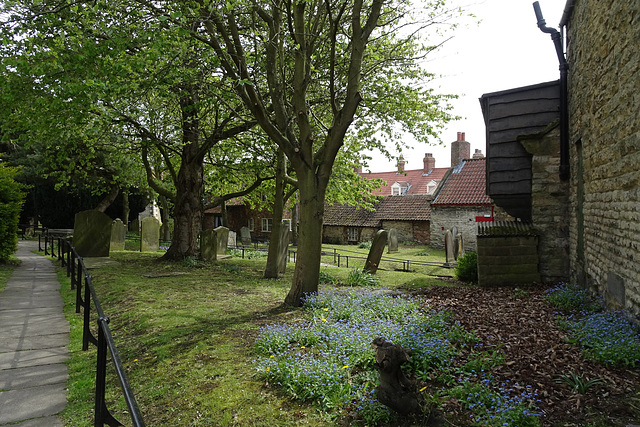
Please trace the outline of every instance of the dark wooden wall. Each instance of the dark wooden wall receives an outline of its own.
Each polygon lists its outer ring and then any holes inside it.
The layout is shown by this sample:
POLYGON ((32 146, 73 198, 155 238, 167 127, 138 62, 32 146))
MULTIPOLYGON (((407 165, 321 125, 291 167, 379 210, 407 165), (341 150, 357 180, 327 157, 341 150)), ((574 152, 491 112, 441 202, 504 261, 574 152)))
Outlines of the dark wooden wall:
POLYGON ((559 119, 559 80, 545 83, 486 94, 482 96, 480 100, 486 127, 486 144, 487 162, 486 166, 487 182, 487 194, 494 200, 495 204, 501 207, 512 216, 525 220, 531 220, 531 156, 516 139, 521 135, 534 134, 542 130, 553 121, 559 119))

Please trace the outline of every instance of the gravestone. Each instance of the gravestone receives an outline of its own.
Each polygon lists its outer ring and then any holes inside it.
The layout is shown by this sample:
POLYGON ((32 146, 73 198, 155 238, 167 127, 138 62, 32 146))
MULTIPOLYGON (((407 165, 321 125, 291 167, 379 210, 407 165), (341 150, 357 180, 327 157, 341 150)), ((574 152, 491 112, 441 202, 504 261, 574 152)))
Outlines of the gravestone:
POLYGON ((126 230, 127 228, 120 218, 118 218, 112 222, 111 233, 110 250, 115 251, 124 251, 125 247, 126 230))
POLYGON ((73 236, 73 244, 79 256, 86 257, 108 257, 110 246, 112 221, 110 217, 103 213, 95 210, 88 210, 77 213, 75 216, 73 236))
POLYGON ((289 245, 289 234, 290 232, 286 224, 282 224, 284 225, 280 228, 280 235, 276 237, 279 239, 280 246, 280 252, 277 256, 277 260, 278 272, 281 274, 285 273, 286 269, 287 260, 289 245))
POLYGON ((140 252, 153 252, 159 250, 160 222, 154 217, 150 216, 142 219, 141 223, 140 244, 140 252))
POLYGON ((459 234, 456 241, 455 250, 456 248, 455 258, 456 260, 464 255, 464 242, 463 235, 459 234))
POLYGON ((242 245, 250 245, 251 243, 251 233, 248 227, 247 228, 246 226, 241 228, 240 232, 241 236, 241 241, 242 245))
POLYGON ((223 226, 219 226, 214 229, 216 233, 217 247, 217 255, 226 255, 228 243, 229 235, 229 229, 223 226))
POLYGON ((212 261, 217 259, 217 253, 218 247, 217 234, 215 230, 209 230, 202 230, 200 234, 200 255, 203 261, 212 261))
POLYGON ((371 274, 375 274, 378 268, 384 249, 387 244, 388 236, 388 232, 385 230, 380 230, 375 234, 372 245, 370 250, 363 270, 371 274))
POLYGON ((454 248, 453 234, 451 230, 447 230, 445 236, 445 244, 446 260, 446 264, 451 265, 455 263, 454 248))
POLYGON ((389 230, 388 235, 388 253, 397 253, 398 251, 398 243, 397 230, 393 228, 389 230))
POLYGON ((235 248, 237 245, 236 241, 237 237, 237 233, 233 231, 229 231, 227 246, 235 248))

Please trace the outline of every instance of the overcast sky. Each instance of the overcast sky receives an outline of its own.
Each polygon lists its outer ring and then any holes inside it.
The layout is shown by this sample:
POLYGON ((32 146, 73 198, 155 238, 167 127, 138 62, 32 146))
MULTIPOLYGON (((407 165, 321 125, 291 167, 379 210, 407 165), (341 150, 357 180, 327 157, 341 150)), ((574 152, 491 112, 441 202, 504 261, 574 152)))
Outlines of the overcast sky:
MULTIPOLYGON (((484 94, 559 79, 559 66, 553 43, 549 34, 542 33, 537 26, 532 0, 452 0, 452 4, 471 4, 465 8, 475 15, 475 19, 467 19, 465 24, 455 31, 453 39, 448 41, 439 51, 432 56, 427 65, 430 71, 442 76, 433 82, 434 87, 439 89, 441 93, 452 93, 460 95, 457 100, 453 100, 454 114, 464 117, 448 125, 441 135, 444 146, 412 144, 414 149, 403 151, 407 170, 422 168, 424 153, 432 152, 436 160, 436 167, 450 167, 450 143, 455 140, 458 132, 465 132, 467 141, 471 142, 471 154, 478 148, 486 155, 485 128, 479 98, 484 94)), ((548 27, 558 28, 566 0, 538 0, 548 27)), ((374 154, 368 169, 374 172, 395 170, 395 162, 390 162, 382 156, 374 154)))

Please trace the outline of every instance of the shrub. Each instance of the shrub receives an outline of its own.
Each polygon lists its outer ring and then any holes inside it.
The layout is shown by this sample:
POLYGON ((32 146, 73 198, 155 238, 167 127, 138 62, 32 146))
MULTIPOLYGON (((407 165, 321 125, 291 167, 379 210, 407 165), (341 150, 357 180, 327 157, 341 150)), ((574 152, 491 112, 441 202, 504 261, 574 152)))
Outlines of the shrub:
POLYGON ((477 252, 468 252, 461 257, 457 260, 457 264, 455 270, 456 279, 467 282, 476 283, 478 282, 477 252))
POLYGON ((328 284, 333 284, 337 283, 337 279, 328 273, 324 272, 325 271, 320 271, 319 276, 319 283, 328 284))
POLYGON ((358 269, 354 269, 350 271, 350 272, 346 281, 346 284, 352 286, 375 286, 379 284, 379 281, 377 277, 365 271, 358 269))
POLYGON ((21 190, 21 185, 14 180, 14 176, 18 173, 18 169, 10 167, 6 167, 0 162, 0 261, 7 261, 17 249, 17 234, 19 218, 25 195, 21 190))
POLYGON ((366 249, 370 249, 372 245, 372 242, 370 241, 364 241, 366 242, 361 242, 358 246, 358 248, 366 249))
POLYGON ((553 305, 565 313, 584 310, 587 311, 599 311, 602 307, 602 303, 598 300, 586 289, 574 284, 568 284, 560 283, 555 287, 546 291, 546 299, 553 305))

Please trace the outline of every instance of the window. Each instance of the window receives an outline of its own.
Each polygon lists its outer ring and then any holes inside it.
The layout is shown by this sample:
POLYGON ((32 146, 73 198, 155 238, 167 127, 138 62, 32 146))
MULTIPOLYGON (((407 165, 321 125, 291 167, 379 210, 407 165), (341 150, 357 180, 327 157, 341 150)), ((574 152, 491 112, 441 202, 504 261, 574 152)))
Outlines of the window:
POLYGON ((351 227, 347 229, 347 240, 350 242, 358 242, 359 240, 359 229, 355 227, 351 227))
POLYGON ((248 221, 248 226, 249 230, 253 232, 254 230, 254 218, 249 218, 248 221))
POLYGON ((391 187, 391 194, 392 196, 396 196, 405 195, 409 187, 409 183, 407 182, 395 182, 391 187))
POLYGON ((271 218, 263 218, 262 221, 262 232, 271 232, 272 227, 273 223, 273 219, 271 218))

